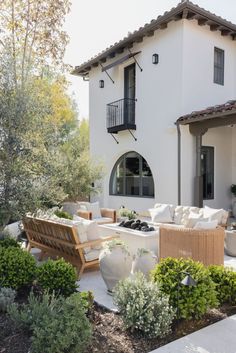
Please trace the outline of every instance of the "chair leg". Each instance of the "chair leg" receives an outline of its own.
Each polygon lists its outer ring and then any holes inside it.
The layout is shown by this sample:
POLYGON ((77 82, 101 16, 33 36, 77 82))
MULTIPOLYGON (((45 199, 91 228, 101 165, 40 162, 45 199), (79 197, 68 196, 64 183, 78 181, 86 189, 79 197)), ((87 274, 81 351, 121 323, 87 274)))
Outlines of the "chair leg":
POLYGON ((42 261, 46 254, 45 252, 41 250, 41 254, 40 252, 38 259, 40 261, 42 261))
POLYGON ((30 242, 29 242, 26 248, 26 251, 29 252, 30 252, 32 247, 31 246, 30 242))
POLYGON ((84 264, 82 264, 80 268, 81 269, 78 269, 77 273, 78 271, 78 277, 82 277, 81 276, 85 268, 84 264))

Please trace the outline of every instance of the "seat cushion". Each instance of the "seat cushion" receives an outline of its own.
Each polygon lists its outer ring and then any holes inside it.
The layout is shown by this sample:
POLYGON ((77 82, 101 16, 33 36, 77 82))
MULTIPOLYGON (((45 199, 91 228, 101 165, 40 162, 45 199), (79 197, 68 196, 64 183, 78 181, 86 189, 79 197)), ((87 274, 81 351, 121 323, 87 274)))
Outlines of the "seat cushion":
POLYGON ((204 230, 215 229, 217 227, 218 223, 217 219, 212 221, 203 222, 201 221, 197 222, 195 226, 192 228, 198 230, 202 230, 206 229, 204 230))
POLYGON ((102 224, 113 223, 113 219, 108 217, 102 217, 98 218, 94 218, 93 220, 98 224, 102 224))
POLYGON ((90 261, 97 260, 99 258, 100 250, 98 249, 93 249, 88 252, 84 254, 85 259, 88 263, 90 261))
POLYGON ((202 222, 208 222, 209 220, 209 218, 206 218, 202 217, 201 213, 197 213, 190 211, 189 215, 185 222, 184 221, 184 226, 187 228, 195 228, 193 227, 197 224, 195 223, 202 222))
POLYGON ((217 209, 211 208, 207 206, 205 206, 203 210, 204 217, 208 217, 210 221, 217 220, 218 224, 220 224, 222 223, 222 219, 224 214, 224 210, 222 209, 217 209))

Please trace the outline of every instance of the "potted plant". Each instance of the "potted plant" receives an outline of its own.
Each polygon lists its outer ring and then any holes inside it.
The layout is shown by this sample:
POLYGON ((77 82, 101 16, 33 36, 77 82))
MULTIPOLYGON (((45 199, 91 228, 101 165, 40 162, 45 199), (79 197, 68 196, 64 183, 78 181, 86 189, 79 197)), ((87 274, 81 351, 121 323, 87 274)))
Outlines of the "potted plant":
POLYGON ((132 266, 132 258, 128 251, 127 247, 122 241, 118 239, 113 239, 115 240, 110 241, 105 244, 104 248, 101 252, 99 258, 99 262, 101 274, 104 281, 108 289, 108 293, 112 293, 113 288, 117 284, 119 280, 127 278, 130 274, 132 266))
MULTIPOLYGON (((236 200, 234 200, 232 206, 232 212, 234 217, 236 218, 236 200)), ((235 199, 236 197, 236 184, 232 184, 231 187, 231 191, 235 199)))
POLYGON ((141 272, 147 277, 148 277, 151 270, 153 270, 157 263, 157 256, 150 250, 142 248, 139 248, 132 264, 132 274, 134 274, 136 272, 141 272))

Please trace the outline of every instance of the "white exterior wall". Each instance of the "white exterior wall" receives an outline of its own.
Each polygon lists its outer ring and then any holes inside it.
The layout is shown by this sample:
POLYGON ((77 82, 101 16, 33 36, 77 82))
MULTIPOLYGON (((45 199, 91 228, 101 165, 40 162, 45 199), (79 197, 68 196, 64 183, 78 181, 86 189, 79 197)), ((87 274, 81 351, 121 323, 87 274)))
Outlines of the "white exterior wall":
MULTIPOLYGON (((183 90, 182 103, 183 115, 191 113, 193 111, 205 109, 207 107, 225 103, 227 101, 236 98, 236 43, 229 37, 222 36, 219 31, 215 32, 210 31, 209 26, 199 26, 196 20, 183 20, 184 29, 183 34, 183 90), (215 84, 213 81, 214 69, 214 46, 224 50, 225 54, 225 66, 224 85, 215 84)), ((229 188, 232 182, 232 149, 233 143, 236 148, 235 135, 233 139, 232 129, 228 128, 209 129, 203 137, 203 145, 215 147, 215 199, 205 201, 204 204, 214 207, 223 207, 226 209, 230 208, 231 196, 229 192, 229 188)), ((194 191, 194 180, 196 165, 195 138, 188 132, 188 128, 184 126, 182 136, 182 204, 193 204, 194 191)), ((233 175, 235 175, 236 169, 234 169, 233 175)), ((236 159, 234 154, 234 165, 236 159)))
MULTIPOLYGON (((118 146, 106 129, 106 104, 124 98, 124 67, 133 63, 133 59, 109 70, 111 77, 115 81, 114 85, 100 67, 91 69, 89 86, 90 104, 90 148, 93 158, 102 160, 105 166, 105 175, 103 181, 103 193, 100 198, 101 204, 107 207, 118 208, 122 205, 138 211, 147 209, 153 206, 155 202, 172 203, 177 204, 177 132, 174 123, 179 116, 217 104, 221 104, 236 97, 236 43, 228 37, 223 37, 219 31, 211 32, 208 26, 199 26, 196 21, 183 20, 169 23, 168 28, 162 31, 156 31, 153 37, 144 38, 143 42, 134 45, 131 52, 142 51, 136 58, 143 69, 141 73, 136 64, 136 131, 134 131, 137 141, 132 138, 128 131, 119 132, 116 136, 119 141, 118 146), (135 151, 141 154, 147 161, 153 173, 155 189, 155 198, 146 198, 115 196, 109 196, 109 182, 112 169, 119 157, 129 151, 135 151), (225 50, 225 79, 224 86, 213 83, 214 55, 214 46, 225 50), (152 65, 152 53, 159 53, 159 65, 152 65), (104 79, 105 87, 100 90, 99 85, 99 79, 104 79)), ((221 128, 209 130, 203 137, 203 145, 215 146, 215 199, 206 203, 211 206, 229 208, 230 202, 229 186, 236 181, 236 129, 221 128)), ((195 139, 189 132, 188 126, 181 126, 181 205, 193 205, 195 166, 195 139)), ((113 59, 107 60, 106 65, 125 55, 126 51, 113 59)))
MULTIPOLYGON (((128 131, 119 132, 116 136, 119 141, 118 146, 106 129, 106 105, 124 97, 123 87, 124 83, 124 67, 133 62, 132 60, 109 70, 109 73, 116 83, 111 82, 105 73, 101 73, 101 68, 93 69, 90 78, 90 133, 91 153, 93 157, 102 158, 106 166, 106 171, 103 183, 104 185, 101 201, 106 206, 118 208, 122 205, 137 210, 144 210, 153 206, 155 202, 168 202, 177 203, 177 132, 174 123, 181 112, 181 92, 180 88, 182 74, 181 70, 182 64, 182 26, 180 22, 171 22, 166 30, 156 32, 153 37, 145 38, 143 42, 132 47, 132 52, 142 51, 136 58, 143 69, 141 73, 136 64, 136 125, 137 129, 134 133, 138 141, 132 138, 128 131), (117 196, 109 196, 109 181, 112 169, 119 157, 129 151, 135 151, 141 154, 147 161, 152 171, 155 185, 155 199, 117 196), (152 53, 159 53, 159 65, 152 65, 152 53), (105 85, 103 89, 99 88, 99 79, 104 79, 105 85)), ((126 54, 122 53, 120 57, 126 54)))

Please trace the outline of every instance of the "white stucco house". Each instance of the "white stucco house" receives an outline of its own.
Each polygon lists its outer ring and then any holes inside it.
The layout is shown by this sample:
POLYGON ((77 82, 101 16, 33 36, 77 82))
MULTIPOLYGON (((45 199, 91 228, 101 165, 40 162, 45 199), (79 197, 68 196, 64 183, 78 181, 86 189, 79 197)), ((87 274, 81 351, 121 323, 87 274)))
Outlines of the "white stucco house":
POLYGON ((118 208, 122 205, 132 209, 143 210, 153 206, 157 202, 200 206, 204 204, 217 208, 223 207, 227 210, 231 207, 232 197, 230 191, 231 184, 236 182, 236 25, 199 7, 188 1, 183 1, 175 7, 108 48, 95 57, 75 68, 73 74, 82 76, 89 81, 89 89, 90 149, 92 157, 102 159, 105 165, 106 173, 103 182, 103 190, 100 200, 104 206, 118 208))

